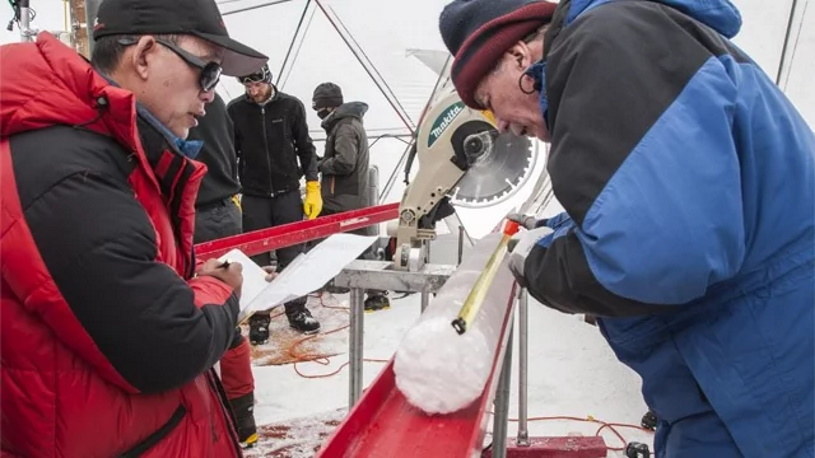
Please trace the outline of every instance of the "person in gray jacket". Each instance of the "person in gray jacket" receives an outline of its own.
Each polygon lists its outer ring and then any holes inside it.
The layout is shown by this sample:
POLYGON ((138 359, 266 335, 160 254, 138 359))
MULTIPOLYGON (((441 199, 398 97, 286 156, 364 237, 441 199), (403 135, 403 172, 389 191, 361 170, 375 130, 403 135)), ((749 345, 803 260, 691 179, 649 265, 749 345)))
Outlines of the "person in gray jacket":
MULTIPOLYGON (((363 117, 368 109, 368 105, 359 101, 344 103, 341 88, 334 83, 326 82, 315 87, 312 99, 312 107, 317 113, 327 134, 324 155, 318 162, 318 168, 321 175, 321 187, 323 203, 323 216, 365 207, 374 204, 369 198, 368 189, 369 151, 367 134, 363 125, 363 117)), ((389 301, 384 291, 368 290, 364 306, 366 310, 377 310, 389 307, 389 301)), ((371 235, 370 228, 364 228, 352 232, 361 235, 371 235)), ((370 250, 361 256, 367 259, 373 259, 374 255, 370 250)))

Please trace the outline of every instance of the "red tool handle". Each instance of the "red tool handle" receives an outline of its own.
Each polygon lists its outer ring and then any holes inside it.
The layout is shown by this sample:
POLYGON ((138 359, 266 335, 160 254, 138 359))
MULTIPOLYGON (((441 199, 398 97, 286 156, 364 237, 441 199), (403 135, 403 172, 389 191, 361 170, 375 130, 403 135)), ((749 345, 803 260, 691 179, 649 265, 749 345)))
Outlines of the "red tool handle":
POLYGON ((504 228, 503 234, 507 236, 511 236, 518 232, 519 228, 519 224, 516 221, 508 220, 507 221, 504 228))

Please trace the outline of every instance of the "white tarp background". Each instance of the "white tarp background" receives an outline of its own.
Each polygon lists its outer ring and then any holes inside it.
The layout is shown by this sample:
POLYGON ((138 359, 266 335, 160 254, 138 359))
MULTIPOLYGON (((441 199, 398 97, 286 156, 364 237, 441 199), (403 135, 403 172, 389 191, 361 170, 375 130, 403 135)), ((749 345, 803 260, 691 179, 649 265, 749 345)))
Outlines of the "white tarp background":
MULTIPOLYGON (((331 16, 339 19, 391 88, 413 123, 417 123, 438 76, 407 50, 444 50, 437 26, 439 13, 448 0, 383 1, 379 0, 320 0, 331 16)), ((301 99, 306 106, 308 124, 321 154, 324 134, 310 105, 313 88, 323 81, 333 81, 342 87, 346 101, 359 100, 371 105, 364 121, 372 142, 376 141, 371 150, 371 163, 380 169, 380 190, 384 187, 405 148, 405 140, 386 137, 376 140, 382 134, 407 134, 408 130, 349 49, 316 3, 312 1, 299 36, 281 79, 281 89, 301 99)), ((276 80, 307 0, 293 0, 233 14, 228 12, 270 3, 270 0, 218 0, 228 28, 234 37, 269 55, 269 63, 276 80)), ((792 0, 769 2, 762 0, 735 0, 743 15, 744 25, 735 42, 751 55, 774 80, 778 72, 792 0)), ((815 7, 807 0, 798 0, 796 17, 791 28, 787 75, 781 80, 781 86, 811 125, 815 127, 815 95, 811 75, 815 73, 815 7)), ((31 0, 31 5, 38 13, 32 25, 41 30, 64 30, 64 8, 66 4, 63 0, 31 0)), ((242 94, 242 87, 234 78, 224 78, 218 90, 228 100, 242 94)), ((396 185, 384 202, 400 200, 403 190, 401 170, 396 185)), ((19 32, 0 31, 0 43, 19 41, 19 32)), ((12 18, 11 7, 0 8, 0 19, 12 18)))

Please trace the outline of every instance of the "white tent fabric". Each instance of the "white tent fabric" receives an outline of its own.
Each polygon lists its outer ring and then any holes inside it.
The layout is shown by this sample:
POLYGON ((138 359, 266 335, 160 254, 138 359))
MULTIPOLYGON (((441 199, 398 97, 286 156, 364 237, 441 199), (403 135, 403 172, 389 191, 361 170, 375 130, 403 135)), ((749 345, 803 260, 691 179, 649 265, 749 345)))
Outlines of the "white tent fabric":
MULTIPOLYGON (((415 0, 408 2, 366 0, 312 0, 303 16, 307 0, 217 0, 232 36, 270 55, 270 67, 282 90, 303 100, 307 110, 307 120, 320 152, 324 135, 310 104, 313 88, 323 81, 332 81, 342 86, 346 101, 359 100, 371 105, 364 123, 372 141, 371 160, 380 170, 380 189, 384 186, 405 150, 406 136, 418 121, 436 83, 438 75, 431 69, 443 63, 445 52, 437 27, 439 13, 449 0, 415 0), (389 102, 332 25, 341 28, 361 56, 372 63, 381 86, 387 85, 396 97, 389 102), (282 74, 278 76, 302 15, 302 26, 282 74), (392 105, 396 100, 407 116, 400 117, 392 105)), ((776 79, 786 37, 789 35, 780 85, 811 125, 815 127, 815 93, 811 86, 811 76, 815 70, 815 6, 808 0, 780 0, 776 2, 761 0, 733 0, 742 13, 744 22, 741 32, 734 41, 754 58, 772 79, 776 79), (789 27, 791 7, 795 4, 796 13, 789 27)), ((31 6, 38 12, 32 26, 41 30, 64 30, 64 0, 31 0, 31 6)), ((227 99, 239 96, 244 90, 234 78, 225 78, 218 89, 227 99)), ((400 200, 404 188, 400 169, 396 185, 383 201, 400 200)), ((12 32, 0 30, 0 43, 8 43, 20 40, 16 29, 12 32)), ((487 231, 494 223, 486 223, 487 231)), ((495 208, 498 213, 507 210, 495 208)))

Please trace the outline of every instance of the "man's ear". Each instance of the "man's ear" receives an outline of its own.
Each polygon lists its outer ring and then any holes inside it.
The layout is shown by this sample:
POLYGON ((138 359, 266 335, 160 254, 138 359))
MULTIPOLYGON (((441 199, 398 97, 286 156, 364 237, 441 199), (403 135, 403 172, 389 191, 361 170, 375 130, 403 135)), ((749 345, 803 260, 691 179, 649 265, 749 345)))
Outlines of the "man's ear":
POLYGON ((526 42, 522 41, 518 41, 512 46, 506 52, 512 56, 513 63, 522 70, 524 70, 533 64, 531 52, 530 48, 526 42))
POLYGON ((158 44, 153 36, 148 35, 140 36, 137 43, 132 48, 132 52, 129 58, 130 63, 141 80, 146 80, 149 74, 149 63, 154 59, 158 44))

